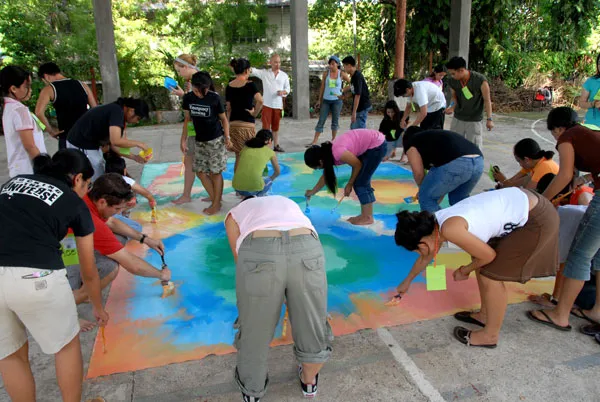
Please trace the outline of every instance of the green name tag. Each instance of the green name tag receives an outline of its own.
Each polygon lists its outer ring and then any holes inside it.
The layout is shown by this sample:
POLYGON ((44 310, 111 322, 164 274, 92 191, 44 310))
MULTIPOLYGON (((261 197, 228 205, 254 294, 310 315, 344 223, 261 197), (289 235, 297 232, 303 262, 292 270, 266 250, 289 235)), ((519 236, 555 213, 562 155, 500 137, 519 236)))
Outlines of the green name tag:
POLYGON ((473 95, 468 88, 466 86, 462 88, 462 92, 464 96, 467 100, 471 100, 469 99, 473 98, 473 95))
POLYGON ((188 137, 195 137, 196 135, 195 129, 193 123, 194 122, 188 122, 187 129, 188 137))
POLYGON ((593 100, 598 101, 600 101, 600 91, 599 89, 596 93, 596 94, 593 99, 593 100))
POLYGON ((131 152, 130 148, 120 148, 119 151, 121 155, 130 155, 131 153, 131 152))
POLYGON ((394 140, 396 139, 396 130, 394 129, 393 128, 390 132, 391 135, 394 140))
POLYGON ((78 253, 76 245, 75 237, 73 234, 69 234, 60 242, 63 262, 65 266, 71 266, 79 264, 79 260, 78 253))
POLYGON ((336 81, 338 80, 329 80, 329 88, 335 88, 337 87, 337 83, 336 81))
POLYGON ((411 102, 411 107, 413 112, 416 112, 417 110, 417 109, 414 103, 411 102))
POLYGON ((36 115, 32 114, 31 114, 36 124, 42 131, 44 131, 46 130, 46 126, 42 123, 36 115))
POLYGON ((445 265, 439 265, 435 267, 433 265, 429 265, 426 269, 426 279, 427 291, 438 291, 447 289, 446 274, 446 269, 445 265))

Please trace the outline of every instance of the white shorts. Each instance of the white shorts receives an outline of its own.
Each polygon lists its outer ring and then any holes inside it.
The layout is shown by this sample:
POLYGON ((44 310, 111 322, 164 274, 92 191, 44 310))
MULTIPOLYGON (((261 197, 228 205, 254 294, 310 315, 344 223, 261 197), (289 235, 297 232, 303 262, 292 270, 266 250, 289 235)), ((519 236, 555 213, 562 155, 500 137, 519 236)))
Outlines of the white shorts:
POLYGON ((35 279, 24 279, 23 276, 46 271, 38 268, 10 267, 0 267, 0 360, 10 356, 21 348, 27 341, 27 329, 45 354, 55 354, 72 341, 78 334, 80 330, 75 302, 66 274, 66 269, 51 271, 50 275, 35 279))
POLYGON ((81 149, 67 141, 67 148, 72 149, 77 149, 83 152, 87 157, 92 165, 94 170, 94 174, 92 178, 92 182, 105 173, 105 164, 104 155, 101 148, 94 150, 81 149))

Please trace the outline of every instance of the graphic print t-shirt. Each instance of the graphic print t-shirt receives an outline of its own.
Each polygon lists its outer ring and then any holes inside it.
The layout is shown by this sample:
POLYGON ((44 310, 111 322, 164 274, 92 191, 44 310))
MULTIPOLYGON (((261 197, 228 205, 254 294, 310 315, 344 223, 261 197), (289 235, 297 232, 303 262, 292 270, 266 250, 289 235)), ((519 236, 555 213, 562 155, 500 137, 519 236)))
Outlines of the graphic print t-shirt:
POLYGON ((0 188, 0 266, 40 268, 47 270, 58 270, 64 268, 61 252, 60 242, 71 228, 76 237, 82 237, 94 232, 94 227, 90 213, 83 200, 64 183, 51 177, 40 175, 20 175, 10 180, 0 188))
POLYGON ((201 142, 211 141, 223 135, 223 130, 219 116, 226 111, 218 94, 214 92, 210 91, 202 98, 198 97, 192 92, 186 94, 183 98, 183 110, 189 111, 194 127, 196 134, 196 141, 201 142))

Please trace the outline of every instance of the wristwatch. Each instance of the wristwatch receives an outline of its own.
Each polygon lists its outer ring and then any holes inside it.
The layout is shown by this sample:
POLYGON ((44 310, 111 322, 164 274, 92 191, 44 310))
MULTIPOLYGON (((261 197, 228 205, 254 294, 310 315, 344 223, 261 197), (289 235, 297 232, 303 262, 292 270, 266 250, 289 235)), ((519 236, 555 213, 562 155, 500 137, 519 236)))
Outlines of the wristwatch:
POLYGON ((492 117, 488 117, 490 118, 487 118, 488 121, 493 121, 492 117))
POLYGON ((142 236, 139 241, 142 244, 144 244, 144 240, 148 237, 146 236, 148 235, 142 234, 142 236))

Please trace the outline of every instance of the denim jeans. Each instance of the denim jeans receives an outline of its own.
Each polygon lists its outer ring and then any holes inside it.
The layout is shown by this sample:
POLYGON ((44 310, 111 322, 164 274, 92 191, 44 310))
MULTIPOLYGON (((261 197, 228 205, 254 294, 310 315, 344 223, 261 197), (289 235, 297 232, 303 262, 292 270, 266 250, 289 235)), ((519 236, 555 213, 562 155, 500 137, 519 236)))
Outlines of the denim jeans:
POLYGON ((371 149, 359 156, 359 160, 361 161, 362 165, 361 169, 354 183, 353 187, 361 205, 364 205, 372 203, 376 201, 374 194, 374 190, 371 186, 371 179, 375 171, 382 161, 387 151, 387 146, 385 140, 380 146, 371 149))
POLYGON ((356 113, 356 119, 354 123, 351 123, 350 129, 363 129, 367 127, 366 124, 368 113, 372 108, 373 107, 369 107, 366 109, 356 113))
POLYGON ((265 177, 263 178, 264 182, 264 187, 262 190, 258 191, 237 191, 238 194, 245 197, 252 196, 260 197, 265 196, 268 194, 271 189, 273 182, 270 178, 271 177, 265 177))
POLYGON ((421 184, 419 191, 419 202, 422 211, 435 212, 441 209, 438 203, 443 196, 448 194, 451 206, 468 197, 478 182, 483 172, 484 164, 483 157, 479 156, 477 157, 460 157, 444 165, 431 168, 421 184))
POLYGON ((564 276, 571 279, 586 281, 590 279, 590 264, 595 272, 600 270, 600 190, 596 190, 595 194, 586 211, 578 227, 577 232, 571 244, 564 268, 564 276))
POLYGON ((343 104, 343 102, 340 98, 340 100, 323 100, 320 109, 320 114, 318 122, 316 126, 315 131, 322 134, 324 127, 325 123, 330 112, 332 116, 331 131, 337 131, 339 127, 339 118, 343 104))

